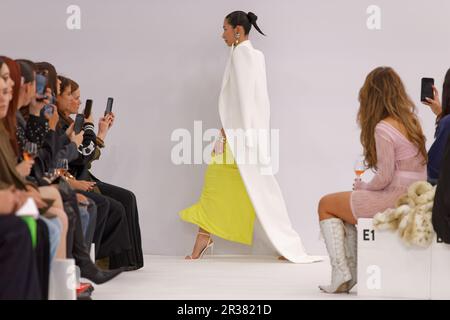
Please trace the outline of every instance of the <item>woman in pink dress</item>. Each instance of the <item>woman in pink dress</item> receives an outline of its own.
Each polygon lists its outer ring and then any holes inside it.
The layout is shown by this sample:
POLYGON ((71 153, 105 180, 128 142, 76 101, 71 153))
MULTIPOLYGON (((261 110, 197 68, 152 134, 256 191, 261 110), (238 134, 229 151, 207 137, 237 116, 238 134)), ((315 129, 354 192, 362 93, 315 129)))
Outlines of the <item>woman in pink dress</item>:
POLYGON ((394 206, 397 199, 407 191, 408 186, 417 181, 426 179, 426 167, 427 155, 425 147, 425 138, 415 112, 415 106, 407 94, 400 78, 392 68, 386 67, 379 67, 369 73, 359 94, 360 106, 357 119, 361 129, 361 141, 364 151, 365 165, 376 172, 373 178, 368 184, 357 179, 355 180, 353 192, 343 192, 326 195, 320 201, 318 209, 321 230, 324 237, 332 268, 332 277, 331 284, 327 286, 318 286, 321 290, 329 293, 348 292, 357 282, 356 260, 357 248, 356 243, 357 237, 355 225, 358 218, 371 218, 377 213, 394 206))

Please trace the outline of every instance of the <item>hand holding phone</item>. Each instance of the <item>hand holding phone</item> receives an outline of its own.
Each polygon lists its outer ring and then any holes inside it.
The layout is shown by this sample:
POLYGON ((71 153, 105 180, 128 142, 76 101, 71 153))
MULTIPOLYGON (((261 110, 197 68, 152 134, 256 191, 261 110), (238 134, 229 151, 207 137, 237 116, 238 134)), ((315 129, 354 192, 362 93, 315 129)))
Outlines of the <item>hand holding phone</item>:
POLYGON ((54 112, 55 112, 54 106, 50 104, 46 104, 41 110, 40 114, 42 118, 44 118, 48 119, 52 117, 54 112))
POLYGON ((113 100, 112 96, 111 98, 110 96, 107 101, 107 104, 104 115, 105 116, 110 113, 112 112, 113 100))
POLYGON ((74 130, 75 134, 79 134, 83 128, 85 117, 84 119, 84 114, 77 114, 76 117, 74 125, 74 130))
POLYGON ((425 97, 426 100, 421 102, 425 105, 428 106, 435 115, 438 116, 442 113, 442 106, 439 97, 439 93, 436 87, 433 84, 432 88, 433 92, 433 98, 425 97))

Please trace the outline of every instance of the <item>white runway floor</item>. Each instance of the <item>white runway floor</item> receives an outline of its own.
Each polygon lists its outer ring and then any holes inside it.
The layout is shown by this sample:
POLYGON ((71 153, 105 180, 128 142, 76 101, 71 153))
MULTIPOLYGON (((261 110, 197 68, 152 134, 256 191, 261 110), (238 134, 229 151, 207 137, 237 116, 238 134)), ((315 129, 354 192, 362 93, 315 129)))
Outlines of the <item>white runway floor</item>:
POLYGON ((95 290, 92 296, 93 300, 114 299, 118 300, 129 299, 150 299, 154 300, 167 299, 177 300, 230 299, 242 300, 247 299, 253 300, 272 299, 276 300, 311 299, 360 299, 354 291, 349 294, 338 294, 331 295, 320 292, 317 285, 329 283, 330 269, 328 259, 318 263, 308 264, 295 264, 284 261, 278 261, 276 257, 254 256, 225 256, 215 255, 196 261, 186 261, 181 257, 153 256, 145 256, 145 267, 137 271, 123 273, 108 283, 95 286, 95 290))

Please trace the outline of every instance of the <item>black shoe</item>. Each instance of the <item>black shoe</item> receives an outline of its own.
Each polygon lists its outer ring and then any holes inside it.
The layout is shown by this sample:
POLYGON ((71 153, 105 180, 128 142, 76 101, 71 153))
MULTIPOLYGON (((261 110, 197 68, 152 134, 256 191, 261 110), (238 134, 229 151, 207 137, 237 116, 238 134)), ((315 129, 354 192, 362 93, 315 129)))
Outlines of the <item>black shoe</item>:
POLYGON ((118 275, 123 272, 123 268, 121 268, 110 270, 102 270, 92 263, 86 266, 80 268, 81 273, 81 277, 85 278, 95 283, 96 284, 101 284, 106 282, 112 279, 118 275))

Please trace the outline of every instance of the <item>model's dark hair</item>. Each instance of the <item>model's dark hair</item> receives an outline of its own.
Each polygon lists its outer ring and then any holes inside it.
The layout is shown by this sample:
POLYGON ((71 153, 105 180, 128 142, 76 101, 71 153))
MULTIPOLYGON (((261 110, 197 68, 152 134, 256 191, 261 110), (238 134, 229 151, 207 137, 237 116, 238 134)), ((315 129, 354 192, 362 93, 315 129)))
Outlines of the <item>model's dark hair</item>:
POLYGON ((450 69, 448 69, 447 73, 446 73, 443 85, 442 94, 442 111, 440 115, 438 116, 437 120, 437 124, 439 124, 439 121, 444 117, 450 114, 450 69))
POLYGON ((229 24, 234 28, 235 28, 239 25, 243 27, 245 32, 245 35, 248 35, 251 29, 252 25, 253 25, 258 32, 263 35, 265 35, 261 30, 257 24, 256 22, 258 17, 252 12, 244 13, 246 12, 240 11, 234 11, 227 15, 226 18, 229 24))

